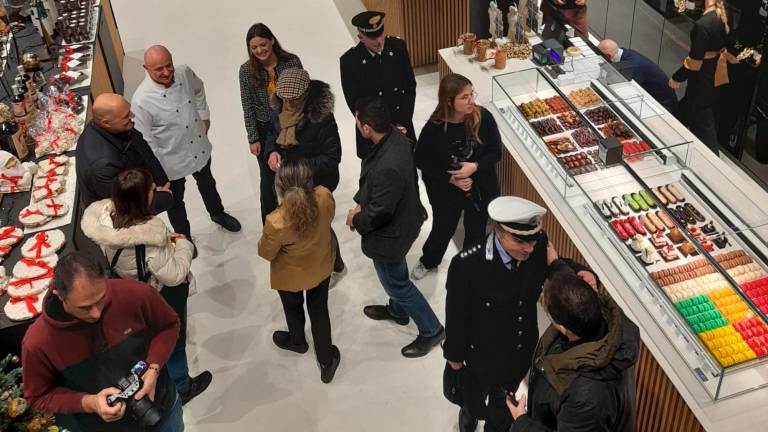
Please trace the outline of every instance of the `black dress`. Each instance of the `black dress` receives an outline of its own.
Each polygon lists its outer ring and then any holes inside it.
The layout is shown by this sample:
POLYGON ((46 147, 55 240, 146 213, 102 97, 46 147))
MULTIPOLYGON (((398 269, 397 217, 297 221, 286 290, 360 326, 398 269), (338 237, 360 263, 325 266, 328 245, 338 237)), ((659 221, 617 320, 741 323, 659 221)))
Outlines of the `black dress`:
POLYGON ((421 170, 422 177, 433 212, 431 232, 424 245, 421 263, 428 269, 437 267, 441 262, 463 211, 465 236, 464 247, 483 241, 488 216, 487 207, 490 202, 499 195, 499 190, 495 167, 501 156, 501 140, 497 125, 491 113, 481 106, 481 121, 478 133, 480 142, 468 135, 463 123, 440 123, 428 121, 421 132, 415 153, 416 166, 421 170), (461 190, 449 182, 451 176, 447 171, 452 170, 452 156, 461 161, 478 162, 478 169, 472 177, 473 185, 469 194, 461 190))
POLYGON ((691 45, 689 54, 682 65, 671 78, 678 82, 688 82, 684 99, 681 103, 681 115, 683 123, 705 144, 717 154, 718 150, 717 134, 715 124, 714 106, 716 99, 716 73, 721 52, 726 46, 726 32, 723 24, 716 12, 712 11, 706 13, 696 21, 691 32, 691 45))

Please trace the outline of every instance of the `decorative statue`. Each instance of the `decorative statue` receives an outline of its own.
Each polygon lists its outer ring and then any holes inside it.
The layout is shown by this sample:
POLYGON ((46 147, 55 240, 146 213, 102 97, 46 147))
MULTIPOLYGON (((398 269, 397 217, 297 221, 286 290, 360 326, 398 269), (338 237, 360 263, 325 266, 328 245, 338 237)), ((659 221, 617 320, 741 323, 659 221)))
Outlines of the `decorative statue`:
POLYGON ((509 7, 507 17, 508 26, 509 26, 507 38, 511 41, 516 42, 517 40, 517 24, 519 23, 518 19, 519 19, 517 7, 513 5, 509 7))
POLYGON ((518 19, 521 24, 523 29, 525 33, 528 33, 530 29, 529 30, 527 21, 528 13, 528 9, 527 5, 529 0, 519 0, 517 8, 518 12, 518 19))
POLYGON ((527 25, 529 32, 529 36, 532 36, 536 34, 539 28, 540 18, 540 12, 538 2, 534 0, 529 0, 527 4, 527 25))
POLYGON ((494 41, 503 37, 503 15, 501 11, 498 7, 496 0, 490 2, 488 11, 489 15, 489 20, 490 24, 489 29, 491 39, 494 41))

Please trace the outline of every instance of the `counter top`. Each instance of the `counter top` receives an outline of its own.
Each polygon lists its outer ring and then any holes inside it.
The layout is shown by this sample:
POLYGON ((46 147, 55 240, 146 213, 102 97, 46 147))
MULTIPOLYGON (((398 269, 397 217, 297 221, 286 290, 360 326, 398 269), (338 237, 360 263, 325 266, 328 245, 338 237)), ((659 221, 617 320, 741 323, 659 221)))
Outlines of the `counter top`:
MULTIPOLYGON (((496 70, 488 63, 480 64, 453 47, 439 50, 440 59, 455 73, 462 74, 471 80, 482 104, 496 116, 505 146, 583 256, 600 277, 608 291, 631 319, 640 327, 642 340, 679 392, 704 428, 709 431, 760 430, 768 420, 768 412, 764 409, 768 394, 768 387, 720 401, 714 402, 687 364, 684 357, 696 355, 683 347, 687 345, 683 333, 678 332, 679 341, 671 341, 661 328, 672 324, 660 321, 657 314, 636 300, 645 295, 648 304, 657 303, 652 293, 643 287, 632 286, 638 282, 627 279, 626 275, 633 274, 633 270, 622 260, 611 259, 606 253, 615 249, 605 232, 592 217, 585 206, 574 206, 563 197, 561 181, 543 168, 500 112, 492 105, 492 77, 536 67, 534 62, 509 59, 505 70, 496 70)), ((670 114, 664 113, 665 120, 681 135, 692 142, 690 159, 695 161, 699 158, 717 169, 699 174, 710 184, 720 185, 721 189, 714 192, 724 195, 736 188, 756 202, 768 202, 768 193, 715 155, 670 114)), ((756 368, 755 373, 768 383, 768 364, 756 368)))

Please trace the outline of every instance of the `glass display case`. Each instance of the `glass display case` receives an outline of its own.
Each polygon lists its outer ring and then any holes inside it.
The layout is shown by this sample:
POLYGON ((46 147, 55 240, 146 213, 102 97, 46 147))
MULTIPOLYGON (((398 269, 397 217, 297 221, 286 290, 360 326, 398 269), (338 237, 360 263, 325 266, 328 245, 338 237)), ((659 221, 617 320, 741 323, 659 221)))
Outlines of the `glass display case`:
POLYGON ((667 113, 601 59, 586 59, 548 68, 535 68, 493 77, 492 103, 559 190, 567 203, 587 216, 583 222, 597 243, 615 249, 602 251, 618 267, 632 269, 622 273, 623 281, 610 281, 626 285, 651 316, 713 400, 719 400, 768 386, 768 316, 768 213, 729 183, 670 122, 667 113))

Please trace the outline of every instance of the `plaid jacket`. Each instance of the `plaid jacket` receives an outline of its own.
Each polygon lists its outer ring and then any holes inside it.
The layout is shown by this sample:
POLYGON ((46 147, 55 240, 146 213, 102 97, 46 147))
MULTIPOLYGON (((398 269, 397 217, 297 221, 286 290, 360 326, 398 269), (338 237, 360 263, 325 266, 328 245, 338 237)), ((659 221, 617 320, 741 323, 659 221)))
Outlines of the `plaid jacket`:
MULTIPOLYGON (((271 122, 272 117, 268 89, 267 91, 268 77, 266 71, 262 71, 261 76, 261 84, 257 87, 253 86, 250 79, 249 62, 246 62, 240 66, 239 75, 241 100, 244 116, 244 120, 249 143, 253 143, 260 140, 258 128, 258 122, 271 122)), ((283 61, 279 61, 275 68, 276 74, 279 76, 283 70, 294 68, 303 68, 302 64, 299 58, 294 55, 290 55, 290 59, 283 61)))

